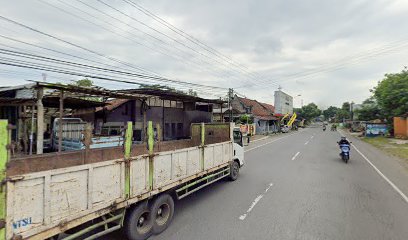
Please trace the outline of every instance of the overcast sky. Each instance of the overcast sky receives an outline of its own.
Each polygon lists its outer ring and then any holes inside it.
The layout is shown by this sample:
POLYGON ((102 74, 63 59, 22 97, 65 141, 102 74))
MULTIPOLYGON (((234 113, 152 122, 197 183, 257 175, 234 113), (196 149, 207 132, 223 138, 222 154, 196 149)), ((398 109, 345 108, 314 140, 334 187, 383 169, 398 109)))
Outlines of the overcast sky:
MULTIPOLYGON (((398 72, 407 64, 408 24, 406 18, 408 11, 408 0, 235 0, 225 1, 207 0, 163 1, 131 0, 183 31, 179 34, 122 0, 102 0, 121 13, 96 0, 65 1, 61 0, 0 0, 0 15, 52 35, 113 58, 150 70, 159 75, 178 80, 227 88, 231 87, 248 97, 273 104, 273 93, 280 84, 283 90, 295 96, 301 94, 294 101, 295 106, 299 106, 302 98, 305 104, 313 102, 324 108, 333 105, 339 105, 345 101, 361 102, 370 95, 369 89, 374 87, 385 73, 398 72), (190 41, 185 37, 185 33, 195 38, 190 41)), ((13 41, 0 37, 0 48, 22 51, 83 63, 113 68, 134 70, 115 62, 34 32, 0 19, 0 35, 102 63, 89 62, 13 41)), ((0 65, 0 86, 24 84, 26 79, 42 80, 42 71, 28 70, 0 65)), ((79 78, 47 72, 47 81, 67 81, 79 78)), ((128 85, 96 80, 97 84, 110 88, 131 87, 128 85)), ((200 92, 208 97, 221 94, 218 90, 200 92)))

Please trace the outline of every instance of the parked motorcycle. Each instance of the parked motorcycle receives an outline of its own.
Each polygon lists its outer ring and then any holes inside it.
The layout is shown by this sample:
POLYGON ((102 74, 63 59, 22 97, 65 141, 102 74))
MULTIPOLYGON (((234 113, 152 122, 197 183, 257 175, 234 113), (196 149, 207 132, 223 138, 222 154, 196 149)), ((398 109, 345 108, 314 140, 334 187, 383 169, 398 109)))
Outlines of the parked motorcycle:
POLYGON ((326 129, 326 126, 323 126, 323 131, 327 130, 326 129))

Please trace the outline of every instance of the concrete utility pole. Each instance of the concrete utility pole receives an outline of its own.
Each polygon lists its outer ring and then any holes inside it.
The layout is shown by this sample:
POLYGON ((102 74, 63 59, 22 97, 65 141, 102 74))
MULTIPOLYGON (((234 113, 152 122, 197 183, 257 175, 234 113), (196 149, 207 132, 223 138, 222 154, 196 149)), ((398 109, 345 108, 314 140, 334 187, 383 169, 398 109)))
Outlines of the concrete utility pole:
POLYGON ((44 109, 42 101, 43 97, 43 88, 41 87, 37 89, 37 146, 36 144, 37 149, 36 153, 38 154, 42 154, 43 152, 43 146, 44 126, 44 109))
POLYGON ((228 97, 228 103, 229 115, 229 119, 230 121, 228 122, 233 122, 233 120, 232 117, 233 119, 232 106, 233 93, 234 95, 233 90, 232 88, 229 88, 228 97))
POLYGON ((64 114, 63 116, 64 110, 64 91, 62 90, 60 91, 59 108, 59 119, 58 124, 59 128, 58 135, 58 151, 59 153, 62 152, 63 131, 63 122, 64 114))
POLYGON ((351 121, 355 120, 354 119, 354 117, 353 114, 354 116, 353 112, 353 108, 354 102, 351 102, 350 105, 350 113, 351 121))

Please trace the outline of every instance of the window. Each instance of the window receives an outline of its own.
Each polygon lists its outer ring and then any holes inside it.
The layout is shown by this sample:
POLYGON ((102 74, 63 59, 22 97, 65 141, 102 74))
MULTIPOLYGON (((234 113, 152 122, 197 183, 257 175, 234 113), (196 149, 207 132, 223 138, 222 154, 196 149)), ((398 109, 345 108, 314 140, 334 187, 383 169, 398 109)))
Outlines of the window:
POLYGON ((169 138, 170 135, 171 125, 170 123, 165 123, 164 134, 165 137, 168 138, 169 138))
POLYGON ((177 102, 176 104, 176 108, 183 108, 183 102, 177 102))
POLYGON ((183 123, 177 123, 177 137, 179 137, 183 136, 183 123))
POLYGON ((172 138, 176 137, 176 123, 172 123, 172 127, 171 132, 172 136, 170 137, 172 138))

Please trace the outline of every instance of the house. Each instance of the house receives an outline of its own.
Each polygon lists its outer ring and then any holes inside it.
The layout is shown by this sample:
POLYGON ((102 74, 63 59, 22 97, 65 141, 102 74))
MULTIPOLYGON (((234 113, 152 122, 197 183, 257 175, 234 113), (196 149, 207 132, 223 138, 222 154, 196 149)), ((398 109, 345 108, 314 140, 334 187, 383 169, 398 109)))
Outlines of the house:
POLYGON ((219 104, 215 105, 214 104, 213 111, 213 122, 225 122, 225 118, 223 118, 227 115, 225 114, 228 110, 228 104, 219 104))
POLYGON ((56 83, 36 82, 37 83, 18 86, 0 88, 0 118, 7 119, 15 127, 12 132, 13 147, 21 154, 31 154, 35 152, 40 155, 45 151, 61 151, 112 146, 120 146, 123 142, 124 128, 129 121, 133 123, 134 131, 134 142, 142 142, 147 128, 147 121, 153 121, 157 134, 157 140, 171 140, 189 137, 191 123, 211 122, 213 105, 225 103, 223 101, 200 98, 179 93, 153 89, 143 89, 109 90, 99 87, 84 87, 56 83), (91 136, 86 141, 86 136, 91 136))
POLYGON ((192 123, 207 123, 212 122, 213 112, 213 104, 220 105, 224 101, 205 99, 192 96, 181 93, 171 92, 163 90, 143 88, 145 89, 135 89, 121 90, 120 93, 125 93, 140 97, 140 99, 113 99, 107 102, 107 106, 97 108, 94 114, 89 115, 89 112, 79 112, 75 115, 95 124, 95 133, 106 136, 113 135, 122 132, 128 121, 132 122, 134 126, 133 138, 135 142, 140 142, 144 140, 146 125, 146 121, 153 121, 154 129, 160 128, 162 133, 160 140, 165 141, 170 140, 183 139, 190 136, 190 127, 192 123))
MULTIPOLYGON (((274 106, 270 104, 262 103, 255 100, 240 97, 236 95, 232 101, 231 104, 233 115, 234 120, 238 120, 240 116, 244 115, 248 115, 252 118, 254 123, 256 127, 256 133, 260 134, 264 134, 278 131, 279 125, 278 118, 274 114, 274 106)), ((225 114, 226 117, 229 114, 225 114)))

